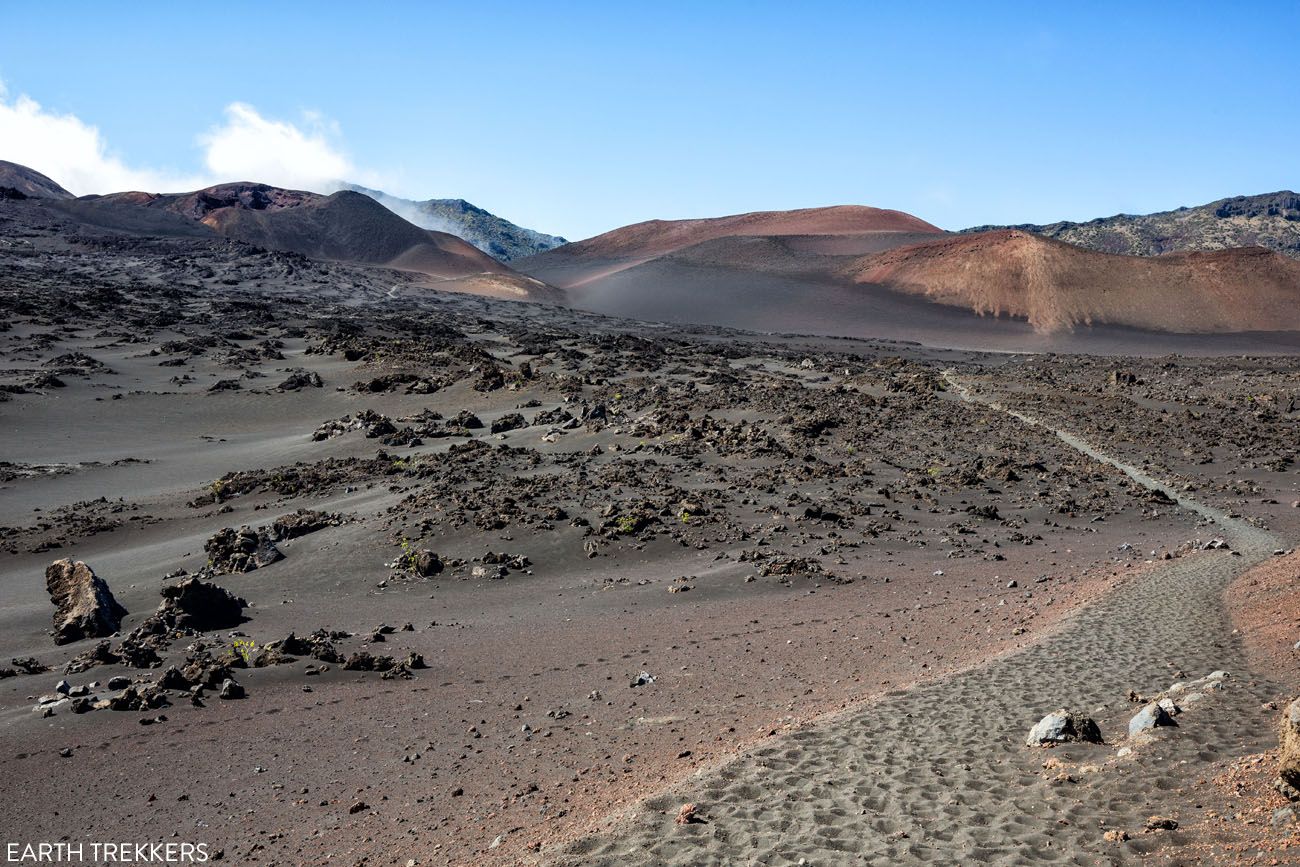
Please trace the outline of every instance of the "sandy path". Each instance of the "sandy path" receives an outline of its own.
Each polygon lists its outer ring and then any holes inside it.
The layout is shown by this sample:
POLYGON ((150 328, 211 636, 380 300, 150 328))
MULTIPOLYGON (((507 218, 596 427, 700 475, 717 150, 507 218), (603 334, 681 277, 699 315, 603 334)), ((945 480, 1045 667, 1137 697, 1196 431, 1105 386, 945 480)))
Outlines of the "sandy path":
MULTIPOLYGON (((1123 698, 1130 688, 1153 694, 1181 677, 1194 678, 1220 668, 1246 674, 1246 661, 1222 607, 1220 592, 1233 578, 1279 545, 1274 536, 1183 496, 1065 431, 1055 431, 1070 446, 1118 468, 1145 486, 1162 490, 1215 524, 1213 534, 1229 540, 1237 553, 1209 551, 1171 561, 1088 608, 1040 643, 952 678, 893 694, 743 754, 720 768, 690 778, 598 833, 551 857, 558 864, 630 864, 1052 863, 1065 864, 1130 863, 1162 843, 1179 843, 1178 835, 1140 836, 1120 846, 1102 841, 1105 827, 1139 828, 1146 815, 1180 808, 1167 795, 1208 763, 1246 750, 1239 732, 1267 730, 1271 723, 1259 705, 1273 687, 1244 677, 1185 719, 1175 737, 1116 762, 1114 747, 1089 747, 1088 761, 1111 762, 1106 769, 1067 789, 1047 781, 1041 767, 1045 754, 1022 746, 1027 728, 1056 707, 1098 708, 1108 742, 1123 742, 1123 723, 1134 710, 1123 698), (683 802, 696 802, 705 822, 676 827, 672 816, 683 802)), ((948 381, 960 398, 1011 411, 978 395, 949 373, 948 381)), ((1029 425, 1040 421, 1013 412, 1029 425)))

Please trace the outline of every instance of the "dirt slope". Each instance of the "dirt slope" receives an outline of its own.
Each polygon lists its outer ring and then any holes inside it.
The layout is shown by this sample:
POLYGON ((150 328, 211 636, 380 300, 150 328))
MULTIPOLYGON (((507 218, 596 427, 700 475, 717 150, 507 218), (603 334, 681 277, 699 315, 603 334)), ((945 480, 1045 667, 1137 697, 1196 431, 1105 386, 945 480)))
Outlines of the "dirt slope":
POLYGON ((1118 325, 1169 332, 1202 333, 1300 329, 1300 263, 1263 248, 1246 248, 1203 253, 1181 253, 1149 258, 1103 254, 1016 230, 1002 230, 980 234, 949 237, 866 256, 845 267, 840 275, 859 284, 876 284, 988 315, 1024 318, 1039 331, 1051 332, 1099 324, 1118 325))
POLYGON ((616 253, 633 256, 658 255, 715 238, 730 236, 837 235, 890 231, 941 233, 938 228, 906 213, 864 206, 835 206, 785 211, 764 211, 714 218, 669 221, 653 220, 624 227, 562 248, 565 255, 608 255, 616 253))

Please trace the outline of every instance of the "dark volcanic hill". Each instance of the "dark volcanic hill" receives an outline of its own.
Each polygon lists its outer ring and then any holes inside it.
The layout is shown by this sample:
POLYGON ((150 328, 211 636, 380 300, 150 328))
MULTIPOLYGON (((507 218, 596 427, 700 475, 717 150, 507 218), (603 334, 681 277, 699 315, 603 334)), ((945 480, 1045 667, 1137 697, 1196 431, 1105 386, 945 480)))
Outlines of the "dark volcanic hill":
POLYGON ((1043 225, 983 226, 964 231, 974 233, 1003 229, 1015 229, 1056 239, 1101 252, 1138 256, 1154 256, 1172 252, 1209 251, 1252 246, 1264 247, 1300 260, 1300 195, 1289 190, 1260 195, 1225 198, 1205 205, 1143 215, 1122 214, 1081 223, 1061 222, 1043 225))
POLYGON ((299 254, 316 260, 389 268, 423 275, 436 288, 509 298, 558 301, 563 297, 550 286, 517 273, 456 236, 417 227, 365 195, 349 191, 325 195, 248 182, 222 184, 189 193, 161 194, 135 191, 74 198, 47 177, 20 165, 0 163, 0 187, 15 189, 21 205, 61 214, 61 219, 94 229, 95 233, 164 238, 228 238, 266 250, 299 254))
POLYGON ((400 198, 383 192, 353 184, 344 184, 342 188, 369 196, 413 224, 421 227, 454 235, 466 241, 501 262, 509 262, 549 250, 567 243, 566 239, 524 228, 461 199, 433 199, 418 201, 400 198))
POLYGON ((29 197, 55 199, 74 199, 74 195, 46 176, 30 168, 0 159, 0 188, 15 189, 29 197))
POLYGON ((173 194, 118 193, 97 198, 101 204, 162 210, 200 222, 222 235, 273 250, 300 253, 311 258, 374 265, 417 271, 440 277, 455 277, 478 272, 502 273, 506 270, 497 262, 456 237, 415 227, 367 197, 345 190, 329 196, 245 182, 218 185, 191 193, 173 194))

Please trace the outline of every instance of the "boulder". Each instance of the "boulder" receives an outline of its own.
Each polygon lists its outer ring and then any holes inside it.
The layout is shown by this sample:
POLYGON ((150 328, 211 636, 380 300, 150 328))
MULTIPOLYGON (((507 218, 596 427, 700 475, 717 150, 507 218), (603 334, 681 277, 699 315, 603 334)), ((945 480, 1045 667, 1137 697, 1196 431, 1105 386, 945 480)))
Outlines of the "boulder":
POLYGON ((101 638, 119 631, 121 619, 129 612, 115 600, 107 583, 97 576, 85 562, 62 559, 50 564, 46 570, 46 586, 51 600, 57 609, 53 619, 53 635, 55 643, 60 645, 87 638, 101 638))
POLYGON ((478 378, 472 386, 475 390, 482 392, 493 391, 504 387, 505 383, 504 371, 494 365, 486 365, 481 371, 478 378))
POLYGON ((442 572, 444 568, 444 562, 435 552, 427 550, 421 550, 411 555, 411 565, 414 572, 421 577, 432 577, 442 572))
POLYGON ((214 583, 203 581, 195 577, 188 577, 178 584, 162 587, 163 600, 154 616, 161 619, 169 629, 211 630, 233 627, 244 620, 242 610, 247 607, 246 601, 214 583))
POLYGON ((385 672, 395 668, 398 664, 396 660, 390 656, 373 655, 366 651, 358 651, 349 656, 344 664, 345 670, 356 671, 370 671, 385 672))
POLYGON ((1093 719, 1081 713, 1062 708, 1045 716, 1032 728, 1026 741, 1027 746, 1036 746, 1053 743, 1074 742, 1103 743, 1099 728, 1093 719))
POLYGON ((1279 757, 1278 790, 1293 800, 1300 800, 1300 697, 1291 702, 1283 712, 1279 735, 1279 757), (1293 798, 1291 792, 1298 793, 1293 798))
POLYGON ((448 427, 467 429, 480 429, 484 426, 482 421, 475 415, 467 410, 461 410, 457 415, 448 421, 448 427))
POLYGON ((5 669, 9 674, 3 676, 15 676, 19 674, 25 674, 27 675, 48 672, 50 668, 33 657, 21 657, 11 658, 11 664, 15 667, 12 669, 5 669))
POLYGON ((319 373, 299 368, 290 372, 288 377, 277 387, 281 391, 294 391, 304 388, 320 388, 324 385, 319 373))
POLYGON ((1154 701, 1145 705, 1130 721, 1128 727, 1129 738, 1135 737, 1143 732, 1150 731, 1158 727, 1167 727, 1178 726, 1172 717, 1160 703, 1154 701))
POLYGON ((205 544, 205 550, 212 566, 217 572, 234 573, 245 573, 271 564, 283 558, 283 554, 277 548, 265 530, 255 530, 245 525, 239 529, 225 528, 209 538, 205 544))
POLYGON ((334 526, 341 522, 338 515, 307 509, 300 509, 295 512, 280 516, 274 520, 271 526, 269 537, 272 541, 288 540, 312 533, 330 526, 334 526))
POLYGON ((515 430, 526 427, 527 423, 522 414, 516 412, 507 414, 492 422, 490 428, 490 433, 501 433, 515 430))

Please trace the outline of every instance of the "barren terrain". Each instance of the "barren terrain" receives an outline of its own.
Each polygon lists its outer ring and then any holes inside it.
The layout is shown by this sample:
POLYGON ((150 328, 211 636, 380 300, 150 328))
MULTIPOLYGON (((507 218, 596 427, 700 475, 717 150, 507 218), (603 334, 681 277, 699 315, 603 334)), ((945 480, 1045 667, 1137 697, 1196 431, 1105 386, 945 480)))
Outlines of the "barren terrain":
MULTIPOLYGON (((1221 592, 1255 563, 1279 563, 1300 529, 1293 458, 1300 382, 1289 356, 1169 358, 1003 353, 641 321, 442 291, 422 274, 318 260, 201 234, 186 238, 65 223, 51 208, 0 200, 0 589, 0 745, 7 824, 18 839, 199 838, 238 864, 715 863, 838 863, 847 860, 1124 862, 1148 855, 1184 860, 1287 845, 1292 831, 1206 818, 1207 806, 1231 800, 1197 787, 1270 749, 1283 683, 1233 631, 1221 592), (46 568, 64 558, 86 563, 127 613, 111 632, 56 644, 46 568), (1124 754, 1129 689, 1147 697, 1222 669, 1230 674, 1171 731, 1124 754), (1027 729, 1060 704, 1094 711, 1108 744, 1026 749, 1027 729), (1150 813, 1175 815, 1182 831, 1143 830, 1150 813), (689 801, 694 821, 672 821, 689 801)), ((1136 333, 1096 349, 1158 348, 1168 338, 1136 333)), ((997 323, 952 310, 951 333, 997 323)), ((777 257, 827 244, 798 236, 777 257)))

